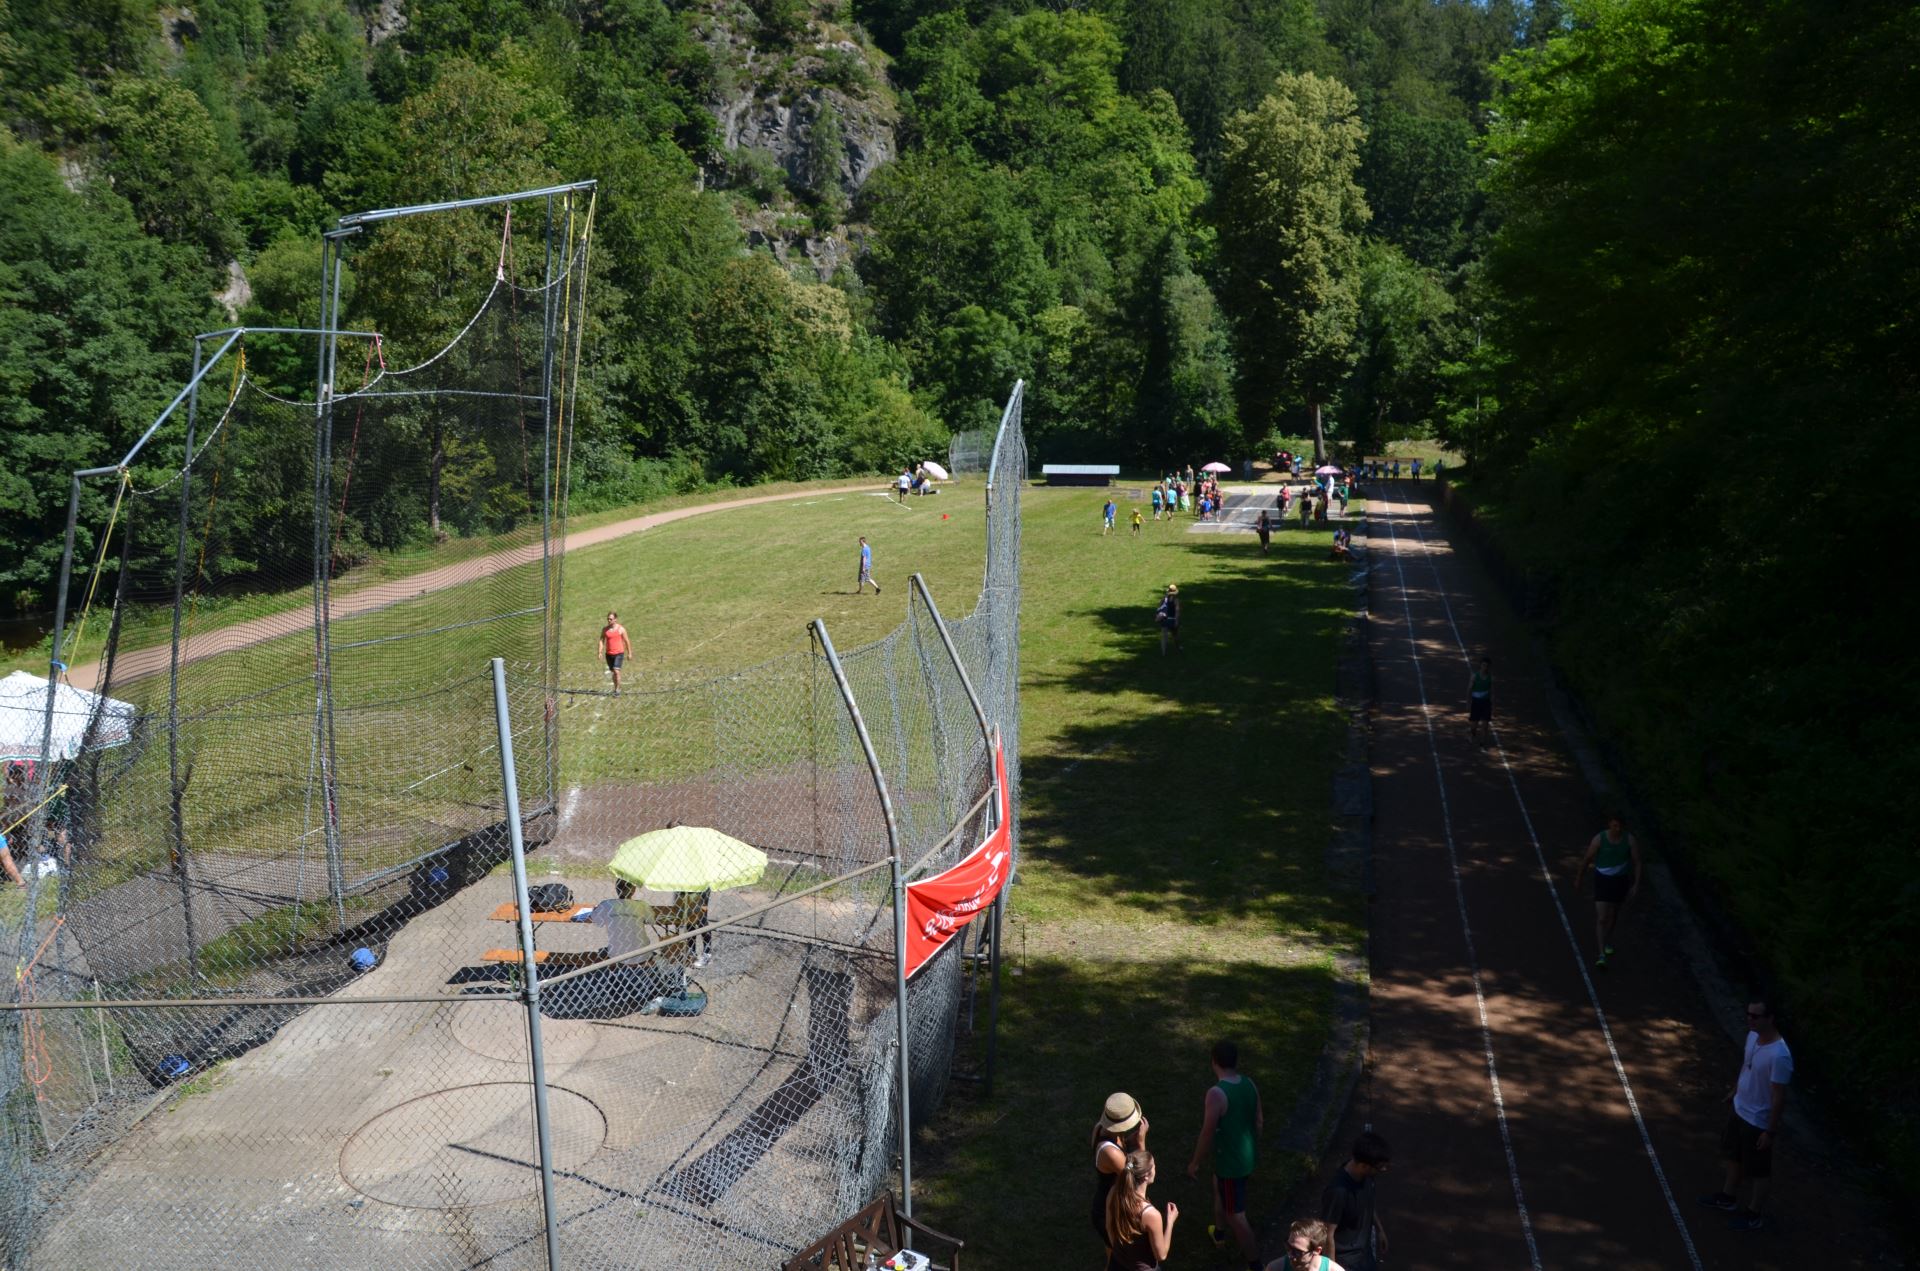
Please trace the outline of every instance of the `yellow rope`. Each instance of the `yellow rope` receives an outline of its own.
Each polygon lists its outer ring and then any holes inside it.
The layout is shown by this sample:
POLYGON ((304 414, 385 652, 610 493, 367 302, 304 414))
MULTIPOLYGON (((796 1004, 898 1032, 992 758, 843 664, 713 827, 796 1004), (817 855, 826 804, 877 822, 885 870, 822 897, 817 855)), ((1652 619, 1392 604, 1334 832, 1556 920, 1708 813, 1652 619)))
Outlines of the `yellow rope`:
MULTIPOLYGON (((82 611, 69 647, 75 650, 81 649, 87 621, 92 607, 104 561, 124 495, 130 486, 131 473, 123 466, 120 470, 121 479, 110 515, 109 523, 100 540, 99 548, 82 611)), ((60 667, 63 679, 67 664, 63 662, 60 667)), ((59 662, 59 651, 55 650, 54 658, 59 662)))
POLYGON ((13 821, 0 830, 0 839, 8 836, 21 824, 30 818, 33 814, 69 789, 68 784, 62 783, 51 791, 38 803, 29 808, 13 821))
MULTIPOLYGON (((203 580, 207 548, 211 535, 213 519, 217 504, 222 466, 217 461, 210 488, 209 505, 202 531, 189 610, 183 625, 183 632, 190 632, 197 610, 199 583, 203 580)), ((242 344, 238 352, 227 411, 230 411, 243 385, 245 368, 245 348, 242 344)), ((219 453, 224 456, 227 434, 223 427, 220 438, 219 453)))

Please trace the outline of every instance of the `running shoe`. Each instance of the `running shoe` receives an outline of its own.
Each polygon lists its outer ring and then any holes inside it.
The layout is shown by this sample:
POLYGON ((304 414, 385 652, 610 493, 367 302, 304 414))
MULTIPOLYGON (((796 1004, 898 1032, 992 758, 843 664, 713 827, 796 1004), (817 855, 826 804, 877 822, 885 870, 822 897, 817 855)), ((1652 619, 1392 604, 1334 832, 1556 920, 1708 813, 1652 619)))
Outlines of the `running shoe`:
POLYGON ((1609 956, 1608 952, 1604 952, 1596 959, 1596 968, 1603 971, 1608 968, 1609 956))
POLYGON ((1748 1211, 1740 1211, 1728 1221, 1729 1230, 1740 1231, 1758 1231, 1763 1229, 1765 1224, 1763 1218, 1760 1214, 1748 1211))
POLYGON ((1610 946, 1605 946, 1604 953, 1606 957, 1611 958, 1615 953, 1614 947, 1610 946))
POLYGON ((1209 1224, 1206 1229, 1208 1237, 1216 1247, 1224 1248, 1227 1242, 1226 1236, 1219 1231, 1215 1225, 1209 1224))
POLYGON ((1733 1195, 1722 1192, 1716 1192, 1699 1197, 1698 1203, 1703 1206, 1731 1212, 1740 1209, 1737 1200, 1733 1195))

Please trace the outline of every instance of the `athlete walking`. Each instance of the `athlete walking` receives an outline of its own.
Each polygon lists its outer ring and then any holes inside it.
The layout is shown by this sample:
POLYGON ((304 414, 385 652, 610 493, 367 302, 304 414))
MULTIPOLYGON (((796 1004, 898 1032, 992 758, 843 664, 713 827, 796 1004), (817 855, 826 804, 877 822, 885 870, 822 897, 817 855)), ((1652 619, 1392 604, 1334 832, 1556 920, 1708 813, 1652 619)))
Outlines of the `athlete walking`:
POLYGON ((1578 891, 1589 864, 1595 869, 1595 891, 1597 968, 1606 969, 1615 951, 1611 941, 1621 907, 1636 897, 1641 877, 1641 857, 1637 841, 1625 830, 1622 817, 1615 814, 1608 816, 1606 828, 1591 840, 1576 870, 1574 885, 1578 891))
POLYGON ((598 648, 605 661, 613 682, 613 695, 620 695, 622 669, 625 658, 630 650, 630 639, 627 631, 618 619, 617 612, 609 611, 605 625, 599 635, 598 648))
POLYGON ((856 594, 863 594, 864 585, 871 583, 877 596, 881 590, 880 584, 872 576, 872 558, 871 549, 865 536, 860 536, 859 541, 860 550, 858 579, 856 586, 856 594))

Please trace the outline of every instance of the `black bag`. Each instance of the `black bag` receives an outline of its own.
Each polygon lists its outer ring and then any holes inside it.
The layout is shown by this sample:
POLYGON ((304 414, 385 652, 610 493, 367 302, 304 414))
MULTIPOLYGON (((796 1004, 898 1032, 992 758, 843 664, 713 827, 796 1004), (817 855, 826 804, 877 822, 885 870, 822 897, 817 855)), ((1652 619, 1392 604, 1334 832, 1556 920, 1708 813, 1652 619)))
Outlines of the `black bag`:
POLYGON ((551 912, 564 910, 572 907, 574 899, 570 889, 562 884, 548 883, 531 886, 528 890, 528 896, 531 909, 537 912, 551 912))

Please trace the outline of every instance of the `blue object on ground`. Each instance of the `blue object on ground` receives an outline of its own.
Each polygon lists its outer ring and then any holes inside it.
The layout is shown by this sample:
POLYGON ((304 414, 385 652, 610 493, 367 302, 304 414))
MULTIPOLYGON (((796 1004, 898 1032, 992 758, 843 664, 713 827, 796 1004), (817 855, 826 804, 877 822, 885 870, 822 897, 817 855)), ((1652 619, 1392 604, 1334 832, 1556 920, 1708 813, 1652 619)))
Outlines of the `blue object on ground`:
POLYGON ((177 1054, 169 1054, 161 1059, 156 1068, 157 1075, 163 1081, 175 1080, 187 1074, 192 1066, 185 1057, 177 1054))
POLYGON ((364 972, 372 970, 377 964, 377 956, 369 949, 365 947, 355 948, 350 957, 350 962, 356 971, 364 972))

